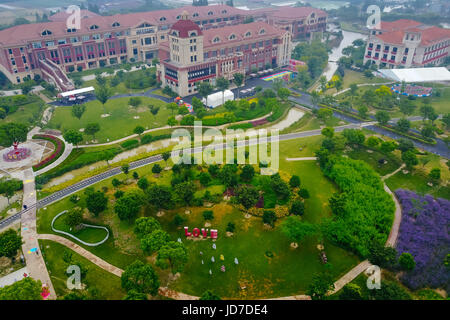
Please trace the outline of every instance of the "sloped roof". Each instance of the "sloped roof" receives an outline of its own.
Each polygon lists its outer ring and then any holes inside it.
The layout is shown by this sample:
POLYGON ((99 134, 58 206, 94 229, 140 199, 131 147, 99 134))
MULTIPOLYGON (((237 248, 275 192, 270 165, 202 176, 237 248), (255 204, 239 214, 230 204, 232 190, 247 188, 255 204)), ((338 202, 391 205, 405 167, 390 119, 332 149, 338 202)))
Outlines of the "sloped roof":
POLYGON ((381 69, 377 71, 384 77, 391 79, 395 81, 404 81, 408 83, 419 82, 449 81, 450 81, 450 72, 444 67, 434 67, 430 68, 416 68, 394 69, 381 69))
MULTIPOLYGON (((51 21, 66 21, 66 19, 72 14, 69 14, 64 11, 60 11, 50 16, 49 19, 51 21)), ((96 17, 100 16, 99 15, 95 13, 88 10, 80 10, 81 19, 91 18, 96 17)))
POLYGON ((246 37, 247 31, 251 33, 250 37, 254 40, 265 37, 269 35, 273 36, 277 36, 282 35, 285 31, 272 26, 264 22, 252 22, 252 23, 229 26, 221 28, 205 30, 203 31, 204 39, 203 44, 205 48, 212 46, 216 46, 224 43, 228 44, 244 40, 246 37), (215 38, 219 38, 220 42, 213 42, 215 38), (230 38, 233 34, 234 38, 230 38), (265 32, 261 33, 262 29, 265 32))

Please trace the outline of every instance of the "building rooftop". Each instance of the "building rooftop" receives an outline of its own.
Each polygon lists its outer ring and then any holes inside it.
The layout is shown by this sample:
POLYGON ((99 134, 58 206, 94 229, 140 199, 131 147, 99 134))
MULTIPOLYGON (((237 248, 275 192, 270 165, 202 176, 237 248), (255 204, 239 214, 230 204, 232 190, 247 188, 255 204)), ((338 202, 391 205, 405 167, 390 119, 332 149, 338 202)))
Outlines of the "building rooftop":
POLYGON ((433 43, 450 38, 450 29, 445 29, 433 26, 428 26, 416 21, 403 19, 391 22, 381 22, 381 27, 382 33, 375 36, 384 42, 391 44, 402 44, 404 36, 406 32, 413 32, 421 34, 421 45, 426 46, 433 43))

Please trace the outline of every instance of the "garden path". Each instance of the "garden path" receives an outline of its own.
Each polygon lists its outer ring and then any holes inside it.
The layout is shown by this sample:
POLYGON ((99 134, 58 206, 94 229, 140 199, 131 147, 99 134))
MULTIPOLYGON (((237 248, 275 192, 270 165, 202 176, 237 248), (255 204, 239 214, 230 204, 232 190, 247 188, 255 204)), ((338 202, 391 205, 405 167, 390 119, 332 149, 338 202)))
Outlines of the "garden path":
POLYGON ((27 268, 31 277, 42 282, 42 284, 47 286, 50 292, 49 299, 56 299, 56 294, 51 281, 43 258, 39 248, 36 224, 36 213, 37 211, 35 206, 36 202, 36 192, 33 172, 31 167, 24 172, 24 193, 23 204, 28 206, 31 209, 21 214, 21 234, 23 241, 22 250, 25 257, 27 268))

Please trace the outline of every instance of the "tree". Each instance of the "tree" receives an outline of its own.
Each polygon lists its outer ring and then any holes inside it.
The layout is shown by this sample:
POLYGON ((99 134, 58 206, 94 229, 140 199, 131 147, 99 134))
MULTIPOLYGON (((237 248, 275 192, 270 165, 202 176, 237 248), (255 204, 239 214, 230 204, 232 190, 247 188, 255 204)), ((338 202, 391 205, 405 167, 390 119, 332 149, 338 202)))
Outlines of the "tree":
POLYGON ((298 191, 298 195, 302 198, 305 199, 311 198, 310 197, 308 190, 304 188, 302 188, 298 191))
POLYGON ((175 111, 179 108, 177 104, 174 102, 170 102, 172 103, 167 104, 167 107, 170 111, 171 109, 171 115, 174 116, 174 111, 175 111))
POLYGON ((160 165, 159 164, 155 164, 152 168, 152 173, 157 174, 161 173, 162 169, 160 165))
POLYGON ((216 79, 216 86, 218 90, 222 92, 223 98, 222 104, 224 104, 225 103, 224 98, 224 93, 229 87, 229 81, 223 77, 220 77, 216 79))
POLYGON ((287 183, 285 182, 280 178, 279 174, 276 174, 271 176, 271 187, 280 199, 287 200, 290 196, 290 189, 287 183))
POLYGON ((190 205, 192 201, 194 198, 195 186, 193 182, 191 181, 185 181, 175 185, 174 189, 174 193, 177 198, 178 199, 183 203, 186 205, 190 205))
POLYGON ((9 147, 15 143, 23 142, 27 140, 27 136, 28 130, 27 126, 21 123, 7 123, 0 126, 0 146, 9 147))
POLYGON ((102 105, 105 114, 106 114, 105 105, 107 101, 108 101, 112 94, 110 90, 104 85, 100 85, 97 89, 95 94, 97 99, 102 105))
POLYGON ((310 284, 306 293, 310 296, 312 300, 322 300, 326 297, 327 293, 335 288, 333 279, 331 275, 331 274, 323 272, 324 273, 316 274, 313 277, 312 283, 310 284))
POLYGON ((26 277, 19 281, 17 281, 10 285, 5 286, 2 288, 0 288, 0 300, 41 300, 43 299, 41 295, 42 289, 42 284, 40 280, 35 280, 29 277, 26 277))
POLYGON ((380 146, 380 150, 384 153, 388 154, 396 149, 398 145, 397 144, 396 142, 392 141, 383 141, 380 146))
POLYGON ((395 248, 389 246, 385 247, 381 242, 375 240, 369 249, 369 254, 368 258, 371 263, 379 266, 383 268, 390 268, 396 264, 397 260, 397 252, 395 248))
POLYGON ((375 115, 376 120, 382 125, 386 125, 390 119, 389 113, 387 111, 381 110, 382 111, 377 111, 375 115))
POLYGON ((413 151, 414 149, 414 145, 412 141, 411 141, 407 139, 401 138, 397 140, 398 142, 397 148, 403 153, 407 151, 413 151))
POLYGON ((199 94, 201 97, 206 99, 206 103, 204 104, 208 105, 207 101, 208 97, 213 91, 214 89, 212 85, 208 82, 202 82, 198 84, 197 85, 197 90, 199 94))
POLYGON ((68 129, 63 135, 64 140, 69 143, 73 144, 77 147, 79 142, 80 143, 83 139, 83 136, 81 132, 74 130, 76 129, 68 129))
POLYGON ((437 181, 441 178, 441 172, 440 168, 434 168, 430 170, 429 176, 430 178, 437 181))
POLYGON ((409 150, 410 151, 403 152, 401 157, 407 168, 411 169, 416 165, 418 164, 418 160, 416 155, 413 151, 409 150))
POLYGON ((397 124, 398 130, 405 133, 408 132, 411 126, 411 125, 410 121, 404 118, 397 120, 397 124))
POLYGON ((398 284, 394 282, 384 280, 382 284, 380 289, 374 290, 369 290, 369 295, 371 299, 378 300, 411 300, 410 294, 398 284))
POLYGON ((173 274, 177 272, 181 272, 184 266, 187 261, 187 251, 184 245, 179 242, 171 241, 159 248, 156 264, 160 267, 164 269, 169 266, 173 274))
POLYGON ((450 127, 450 113, 446 113, 448 114, 443 115, 442 120, 448 130, 450 127))
POLYGON ((280 88, 277 90, 277 94, 280 99, 284 101, 286 101, 289 96, 290 96, 291 92, 288 88, 280 88))
POLYGON ((402 269, 405 270, 410 271, 414 269, 416 264, 414 260, 414 257, 409 253, 405 252, 400 255, 398 262, 402 269))
POLYGON ((211 210, 206 210, 204 211, 203 211, 202 215, 205 221, 206 220, 213 220, 214 218, 214 212, 211 210))
POLYGON ((76 227, 80 225, 82 223, 83 219, 83 212, 81 208, 77 207, 75 207, 67 212, 65 215, 65 219, 64 220, 66 224, 70 227, 76 227))
POLYGON ((138 135, 140 138, 141 134, 145 131, 145 128, 142 126, 136 126, 133 131, 133 133, 138 135))
POLYGON ((0 257, 4 256, 7 257, 11 258, 15 256, 16 256, 18 250, 21 248, 22 244, 22 237, 13 229, 8 229, 8 230, 2 233, 0 233, 0 257))
POLYGON ((426 118, 433 122, 437 117, 437 115, 434 109, 431 105, 424 105, 420 107, 420 114, 422 115, 423 119, 424 122, 426 118))
POLYGON ((163 152, 162 155, 162 157, 165 162, 165 163, 167 167, 167 160, 171 157, 171 153, 167 151, 168 152, 163 152))
POLYGON ((216 295, 216 294, 209 290, 206 290, 201 296, 199 299, 200 300, 221 300, 220 296, 216 295))
POLYGON ((240 175, 241 179, 248 182, 252 180, 255 174, 255 171, 253 166, 249 164, 246 164, 242 169, 242 171, 240 175))
POLYGON ((150 234, 145 235, 141 240, 141 249, 147 254, 152 254, 158 251, 161 247, 165 245, 170 241, 170 237, 168 233, 161 229, 157 229, 150 234))
POLYGON ((237 168, 237 166, 228 164, 221 169, 219 175, 221 180, 224 185, 228 188, 236 186, 238 182, 236 174, 237 168))
POLYGON ((340 293, 339 298, 341 300, 362 300, 361 288, 358 284, 348 283, 342 288, 342 292, 340 293))
POLYGON ((80 105, 76 104, 72 106, 72 115, 80 120, 86 109, 86 106, 83 104, 80 105))
POLYGON ((17 191, 21 190, 23 187, 23 182, 19 180, 15 179, 11 179, 5 180, 1 179, 3 180, 0 180, 0 194, 2 194, 7 198, 8 206, 10 202, 10 199, 14 194, 17 191))
POLYGON ((95 192, 90 192, 87 194, 86 203, 88 210, 96 216, 97 216, 107 208, 107 205, 108 199, 103 192, 99 191, 93 191, 95 192))
POLYGON ((155 218, 151 217, 142 217, 135 220, 134 232, 137 236, 137 237, 141 239, 142 238, 146 235, 150 234, 156 230, 161 229, 161 225, 160 224, 155 218))
POLYGON ((128 175, 129 171, 129 164, 123 164, 121 167, 122 172, 126 175, 128 175))
POLYGON ((186 219, 179 214, 178 213, 174 216, 173 223, 178 227, 185 223, 186 219))
POLYGON ((327 108, 322 108, 318 110, 317 115, 317 116, 320 120, 325 121, 331 118, 333 114, 333 111, 331 109, 327 108))
POLYGON ((275 223, 277 219, 275 212, 271 211, 264 211, 263 216, 263 223, 270 225, 273 229, 275 223))
POLYGON ((313 235, 317 233, 316 225, 305 222, 303 222, 299 216, 288 216, 282 223, 281 227, 283 232, 287 237, 296 242, 300 243, 305 237, 313 235))
POLYGON ((319 79, 319 84, 320 88, 323 93, 327 90, 327 80, 325 76, 321 76, 319 79))
POLYGON ((242 185, 237 188, 236 192, 236 196, 237 202, 243 205, 247 210, 255 205, 259 199, 259 193, 254 187, 245 185, 242 185))
POLYGON ((366 105, 361 105, 358 109, 358 113, 360 117, 365 119, 366 117, 367 119, 367 113, 369 110, 366 105))
POLYGON ((145 177, 143 177, 138 180, 137 184, 139 188, 145 191, 149 186, 149 182, 148 181, 145 177))
POLYGON ((95 135, 99 130, 100 132, 100 125, 97 123, 88 123, 86 127, 84 132, 89 135, 92 135, 93 137, 93 139, 95 139, 95 135))
POLYGON ((239 87, 242 86, 245 77, 244 74, 240 73, 235 73, 233 76, 233 81, 238 88, 237 93, 238 91, 238 100, 239 98, 239 94, 240 92, 239 87))
POLYGON ((416 107, 416 106, 412 104, 409 100, 403 100, 400 105, 399 107, 401 112, 406 116, 408 116, 412 115, 416 107))
POLYGON ((436 135, 434 134, 435 128, 432 126, 434 125, 426 124, 426 126, 425 124, 421 130, 421 135, 426 139, 430 139, 434 137, 436 135))
POLYGON ((303 202, 298 200, 293 202, 289 210, 290 215, 291 214, 298 215, 303 215, 305 210, 305 207, 303 202))
POLYGON ((206 186, 210 183, 211 179, 211 177, 209 173, 205 172, 201 172, 199 175, 199 179, 200 183, 204 186, 206 186))
POLYGON ((334 136, 334 128, 330 127, 326 127, 322 129, 321 134, 326 137, 331 138, 334 136))
POLYGON ((290 178, 289 183, 289 185, 293 188, 301 187, 300 186, 301 182, 300 177, 296 176, 298 175, 294 175, 290 178))
POLYGON ((137 292, 136 290, 129 290, 126 295, 123 299, 124 300, 148 300, 146 294, 137 292))
POLYGON ((176 117, 171 116, 173 117, 169 117, 167 121, 167 124, 171 127, 175 126, 179 123, 178 122, 175 118, 176 117))
POLYGON ((157 209, 164 208, 168 208, 172 203, 172 196, 170 190, 167 186, 159 185, 154 185, 147 189, 146 194, 147 192, 147 197, 150 204, 154 205, 157 209))
POLYGON ((365 140, 365 136, 362 130, 356 129, 344 129, 342 133, 343 135, 346 139, 349 144, 356 145, 361 145, 363 144, 365 140))
POLYGON ((375 136, 370 136, 367 140, 367 142, 366 140, 368 146, 372 148, 374 148, 378 146, 381 141, 381 139, 375 136))
POLYGON ((120 220, 131 220, 136 217, 144 203, 144 195, 136 190, 137 191, 125 193, 125 195, 119 198, 116 202, 113 210, 117 213, 120 220))
POLYGON ((139 97, 131 97, 129 100, 129 105, 135 108, 135 109, 141 105, 142 103, 142 99, 139 97))
POLYGON ((127 267, 122 274, 121 279, 121 284, 124 289, 128 292, 133 290, 139 293, 155 295, 157 294, 160 285, 158 275, 151 266, 142 262, 138 260, 127 267))

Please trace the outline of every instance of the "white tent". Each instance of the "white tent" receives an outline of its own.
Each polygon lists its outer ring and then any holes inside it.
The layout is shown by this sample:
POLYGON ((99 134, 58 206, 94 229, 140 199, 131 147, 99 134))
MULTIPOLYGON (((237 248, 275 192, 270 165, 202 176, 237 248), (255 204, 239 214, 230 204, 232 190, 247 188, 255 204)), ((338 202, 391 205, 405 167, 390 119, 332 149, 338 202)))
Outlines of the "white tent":
POLYGON ((421 82, 429 82, 446 81, 450 81, 450 72, 444 67, 433 67, 429 68, 416 68, 394 69, 382 69, 377 71, 382 77, 390 79, 399 82, 404 81, 408 83, 421 82))
POLYGON ((202 101, 207 107, 211 108, 215 108, 230 100, 234 100, 234 95, 232 91, 230 90, 225 90, 223 93, 220 91, 212 94, 208 96, 208 99, 203 98, 202 101), (207 101, 207 106, 206 104, 207 101))
POLYGON ((85 93, 90 92, 95 90, 95 88, 91 86, 92 87, 88 87, 74 90, 61 93, 60 94, 61 97, 66 97, 75 95, 85 93))

